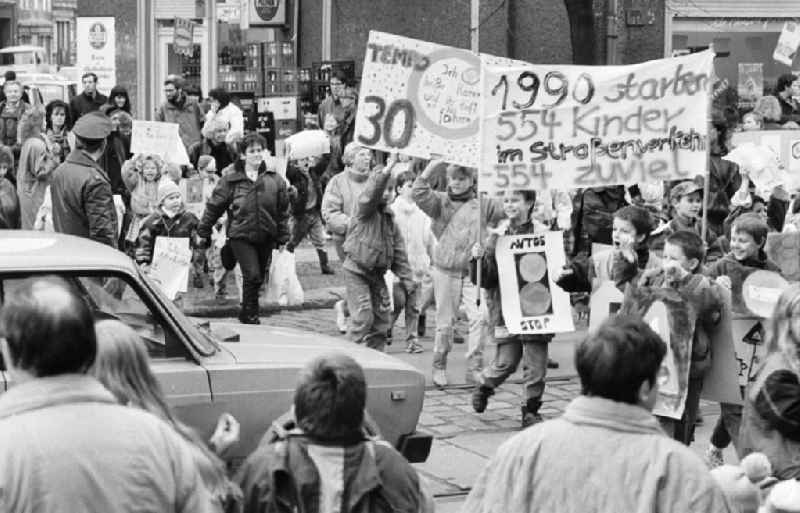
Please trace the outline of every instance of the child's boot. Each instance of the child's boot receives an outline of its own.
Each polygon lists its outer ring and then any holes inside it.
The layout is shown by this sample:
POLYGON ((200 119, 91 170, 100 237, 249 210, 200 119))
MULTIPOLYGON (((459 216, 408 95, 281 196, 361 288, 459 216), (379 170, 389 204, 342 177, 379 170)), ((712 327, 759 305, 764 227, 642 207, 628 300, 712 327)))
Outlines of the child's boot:
POLYGON ((521 407, 522 419, 521 423, 523 429, 524 429, 540 422, 543 420, 538 411, 541 405, 541 401, 537 399, 528 399, 525 404, 521 407))

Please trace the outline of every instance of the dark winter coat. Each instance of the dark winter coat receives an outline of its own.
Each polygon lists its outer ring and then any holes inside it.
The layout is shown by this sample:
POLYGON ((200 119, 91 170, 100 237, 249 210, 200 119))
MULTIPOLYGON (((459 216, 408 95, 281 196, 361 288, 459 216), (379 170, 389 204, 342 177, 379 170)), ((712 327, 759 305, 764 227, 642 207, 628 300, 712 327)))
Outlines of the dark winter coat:
POLYGON ((299 216, 310 210, 319 209, 321 204, 324 191, 321 182, 322 175, 328 167, 330 155, 326 155, 308 170, 308 175, 293 164, 289 164, 286 174, 286 178, 296 191, 292 198, 292 215, 299 216), (313 207, 307 209, 308 195, 309 177, 313 183, 313 186, 316 192, 317 201, 313 207))
POLYGON ((720 155, 711 155, 709 159, 709 196, 707 202, 707 214, 709 226, 715 233, 723 233, 723 224, 731 210, 730 200, 741 185, 741 177, 737 165, 732 162, 722 159, 720 155))
POLYGON ((183 238, 189 238, 190 242, 194 240, 199 222, 194 214, 182 208, 180 212, 171 218, 160 209, 146 218, 142 225, 136 242, 135 259, 137 263, 151 263, 156 239, 158 237, 183 238))
POLYGON ((51 184, 52 216, 54 231, 85 237, 113 247, 117 247, 117 220, 110 179, 103 169, 82 150, 73 150, 66 159, 53 173, 51 184))
POLYGON ((15 156, 17 156, 22 143, 19 139, 18 129, 20 121, 23 115, 31 106, 20 99, 16 110, 12 111, 6 112, 6 101, 0 102, 0 144, 13 148, 15 152, 15 156))
POLYGON ((244 169, 244 162, 240 160, 235 163, 233 172, 222 176, 208 201, 201 221, 198 227, 198 235, 206 239, 210 239, 212 227, 227 210, 228 214, 228 238, 248 241, 252 243, 262 243, 273 240, 276 245, 286 244, 289 237, 288 223, 289 201, 286 183, 275 171, 267 170, 265 162, 260 165, 257 179, 254 183, 248 178, 244 169))
POLYGON ((188 156, 193 168, 198 169, 198 162, 201 156, 206 155, 210 156, 215 159, 216 167, 216 174, 220 175, 223 169, 234 163, 236 159, 235 154, 230 149, 226 143, 215 144, 205 137, 202 141, 192 144, 188 151, 188 156))
POLYGON ((0 229, 15 229, 19 228, 20 218, 20 208, 16 190, 11 181, 4 177, 0 177, 0 229))
POLYGON ((94 97, 90 97, 83 92, 72 98, 69 105, 70 109, 71 120, 74 123, 83 115, 100 109, 108 100, 108 97, 98 92, 95 93, 94 97))
POLYGON ((127 204, 129 204, 130 198, 130 193, 123 179, 121 170, 124 163, 131 157, 130 152, 130 139, 122 134, 118 131, 113 131, 107 138, 106 146, 104 152, 99 161, 100 166, 106 171, 112 186, 113 194, 122 196, 127 204))
POLYGON ((575 243, 573 254, 580 252, 588 254, 591 250, 591 243, 611 244, 611 239, 614 213, 621 208, 626 205, 625 196, 625 190, 623 186, 613 186, 609 187, 586 188, 579 196, 579 203, 574 210, 572 224, 574 229, 575 243))
POLYGON ((405 242, 400 231, 395 223, 393 212, 383 201, 383 194, 390 176, 390 172, 376 171, 369 175, 365 187, 358 200, 358 204, 350 222, 343 248, 347 257, 343 265, 344 268, 356 273, 382 276, 390 268, 406 287, 413 287, 413 275, 407 257, 405 242))

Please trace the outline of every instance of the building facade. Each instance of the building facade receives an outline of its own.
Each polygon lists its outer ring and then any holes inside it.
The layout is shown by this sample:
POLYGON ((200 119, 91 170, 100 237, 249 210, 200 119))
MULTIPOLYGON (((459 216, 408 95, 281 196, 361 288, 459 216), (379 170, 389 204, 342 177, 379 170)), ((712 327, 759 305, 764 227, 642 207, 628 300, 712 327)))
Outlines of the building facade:
POLYGON ((17 4, 16 0, 0 0, 0 48, 14 45, 16 41, 17 17, 17 4))
POLYGON ((70 66, 74 64, 75 60, 75 20, 77 9, 77 0, 51 0, 53 12, 53 24, 54 58, 53 62, 59 66, 70 66))
POLYGON ((54 49, 53 40, 53 9, 52 0, 18 0, 18 12, 17 43, 21 45, 30 45, 43 47, 48 55, 53 56, 54 49))

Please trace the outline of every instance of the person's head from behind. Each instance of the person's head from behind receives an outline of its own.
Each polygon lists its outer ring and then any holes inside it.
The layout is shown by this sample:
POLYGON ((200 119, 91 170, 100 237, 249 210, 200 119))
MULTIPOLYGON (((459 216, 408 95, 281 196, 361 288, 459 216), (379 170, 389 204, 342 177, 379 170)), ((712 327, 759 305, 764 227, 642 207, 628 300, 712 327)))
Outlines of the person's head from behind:
POLYGON ((267 147, 266 141, 262 135, 252 132, 246 135, 240 140, 236 142, 236 150, 241 160, 243 160, 246 166, 255 169, 259 167, 264 160, 264 151, 267 147))
POLYGON ((503 197, 503 211, 506 217, 514 224, 521 224, 529 221, 536 203, 536 192, 531 190, 516 190, 506 192, 503 197))
POLYGON ((734 220, 731 229, 730 249, 733 256, 737 261, 743 261, 748 259, 757 258, 761 250, 765 245, 769 229, 766 220, 761 216, 752 212, 743 214, 734 220))
POLYGON ((779 122, 781 115, 781 107, 777 98, 768 94, 767 96, 763 96, 757 100, 754 108, 751 114, 759 116, 762 120, 762 127, 764 121, 779 122))
POLYGON ((345 165, 360 173, 365 173, 370 170, 372 162, 372 151, 368 148, 361 146, 355 142, 348 143, 343 152, 342 159, 345 165))
POLYGON ((332 353, 315 358, 300 372, 299 380, 294 396, 294 409, 297 425, 309 436, 315 439, 337 441, 354 441, 361 437, 367 388, 364 373, 359 364, 349 356, 341 353, 332 353))
POLYGON ((775 90, 777 94, 785 98, 790 98, 793 94, 793 84, 799 78, 795 75, 790 73, 786 73, 781 75, 778 77, 775 90))
POLYGON ((754 112, 749 112, 744 115, 742 119, 742 131, 750 131, 761 130, 763 127, 763 118, 758 114, 754 112))
POLYGON ((466 194, 472 189, 475 175, 475 169, 455 164, 448 164, 446 170, 447 183, 448 191, 452 194, 457 196, 466 194))
POLYGON ((413 202, 413 184, 415 180, 415 176, 413 172, 409 171, 402 171, 396 178, 395 192, 398 196, 409 202, 413 202))
POLYGON ((221 109, 227 107, 230 102, 231 97, 227 90, 221 87, 219 88, 214 88, 209 91, 210 104, 212 112, 216 112, 221 109))
POLYGON ((599 327, 578 344, 575 354, 575 365, 581 380, 582 394, 640 406, 651 411, 655 404, 658 390, 658 377, 662 361, 666 353, 666 346, 662 339, 640 318, 620 315, 614 315, 605 320, 599 327))
POLYGON ((622 208, 616 211, 613 218, 612 231, 612 243, 615 249, 619 249, 628 247, 635 248, 643 245, 646 241, 653 228, 651 215, 647 209, 637 206, 631 205, 622 208))
POLYGON ((17 76, 15 71, 13 70, 9 70, 4 73, 4 82, 13 81, 17 80, 17 76))
POLYGON ((10 81, 6 81, 3 85, 3 90, 6 96, 6 100, 8 104, 15 104, 21 100, 22 96, 22 87, 20 83, 14 79, 10 81))
POLYGON ((5 177, 8 173, 12 171, 14 166, 14 159, 12 149, 9 147, 4 145, 0 145, 0 178, 5 177))
POLYGON ((6 366, 17 383, 28 379, 71 374, 84 374, 95 361, 97 346, 92 312, 83 299, 73 291, 65 280, 55 277, 26 279, 13 293, 7 293, 0 312, 0 345, 6 366))
POLYGON ((666 272, 676 272, 680 276, 684 276, 688 273, 695 273, 699 272, 706 253, 705 245, 699 235, 694 232, 685 230, 681 230, 670 234, 665 241, 662 258, 662 266, 666 272))
POLYGON ((96 74, 91 72, 83 74, 81 78, 85 93, 92 95, 96 93, 97 83, 98 78, 96 74))
POLYGON ((21 141, 25 141, 30 138, 38 136, 43 130, 45 118, 45 109, 38 107, 36 108, 30 108, 24 113, 19 121, 19 136, 21 141))
POLYGON ((170 75, 163 83, 165 96, 167 100, 172 102, 176 101, 179 97, 184 85, 184 81, 180 76, 176 75, 170 75))

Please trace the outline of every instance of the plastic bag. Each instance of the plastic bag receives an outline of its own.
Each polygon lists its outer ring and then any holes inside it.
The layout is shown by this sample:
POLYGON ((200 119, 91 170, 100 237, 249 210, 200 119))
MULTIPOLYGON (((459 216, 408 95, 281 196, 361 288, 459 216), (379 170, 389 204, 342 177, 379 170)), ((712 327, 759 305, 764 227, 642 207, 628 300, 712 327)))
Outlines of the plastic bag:
POLYGON ((266 292, 266 301, 278 303, 281 306, 293 306, 302 304, 304 300, 304 294, 300 283, 296 273, 295 254, 285 250, 281 251, 273 250, 271 263, 269 273, 269 280, 266 292))

